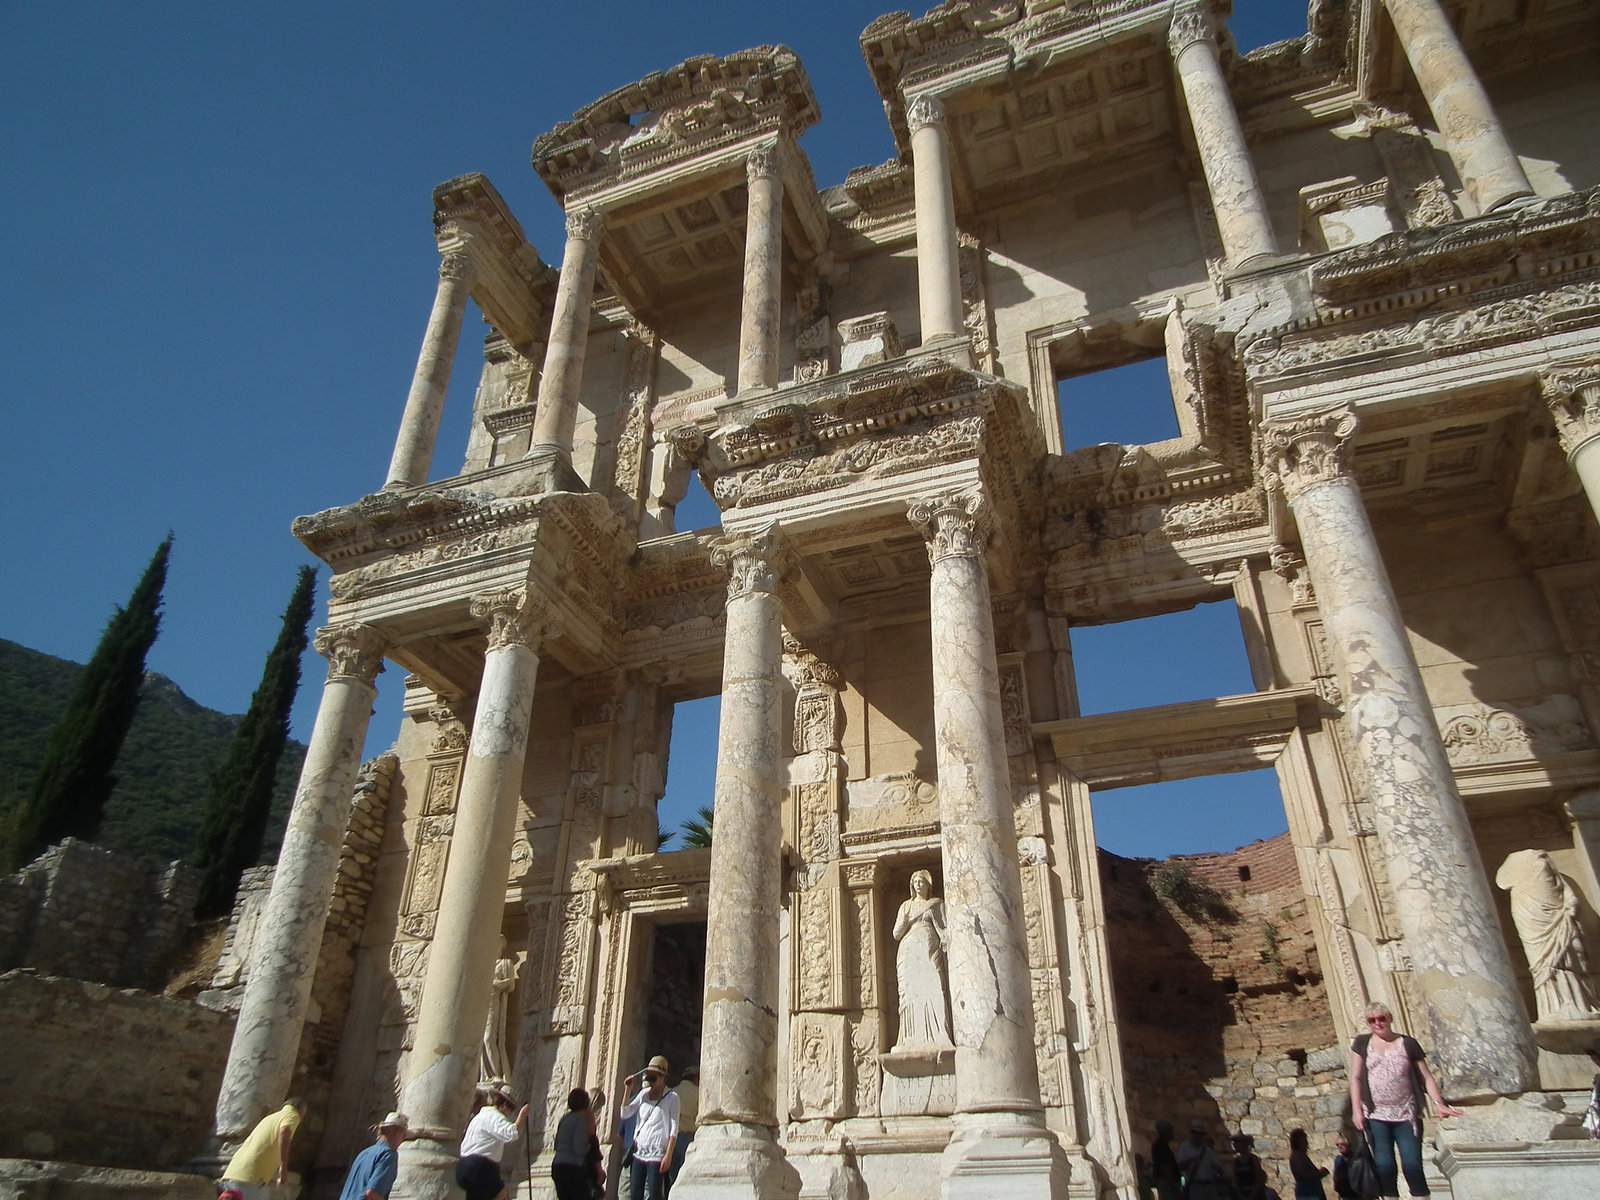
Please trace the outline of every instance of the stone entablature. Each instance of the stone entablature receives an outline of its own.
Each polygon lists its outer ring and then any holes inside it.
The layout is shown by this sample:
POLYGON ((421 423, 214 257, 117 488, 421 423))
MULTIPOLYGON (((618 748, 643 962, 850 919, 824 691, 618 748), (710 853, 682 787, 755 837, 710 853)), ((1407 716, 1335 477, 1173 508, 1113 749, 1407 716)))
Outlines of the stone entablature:
POLYGON ((548 336, 557 273, 526 240, 524 232, 497 191, 483 175, 474 173, 442 183, 434 191, 434 228, 441 255, 467 254, 476 268, 472 294, 487 320, 519 351, 526 354, 548 336))

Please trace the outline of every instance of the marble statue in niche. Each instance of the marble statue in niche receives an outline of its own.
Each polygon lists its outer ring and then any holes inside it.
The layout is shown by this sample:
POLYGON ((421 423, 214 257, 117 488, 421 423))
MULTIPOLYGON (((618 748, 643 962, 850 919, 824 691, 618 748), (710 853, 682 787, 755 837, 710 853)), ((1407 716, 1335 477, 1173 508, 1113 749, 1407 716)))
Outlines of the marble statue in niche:
POLYGON ((944 902, 933 894, 932 875, 926 870, 917 870, 910 878, 910 897, 900 905, 892 931, 898 945, 896 959, 899 1002, 899 1017, 896 1050, 930 1047, 948 1048, 950 1043, 945 967, 945 952, 947 939, 944 902))
POLYGON ((491 998, 483 1036, 480 1067, 482 1081, 507 1080, 510 1076, 510 1065, 506 1049, 506 1024, 509 996, 516 984, 515 961, 505 954, 505 941, 502 936, 500 955, 495 963, 491 998))
POLYGON ((1509 892, 1514 923, 1525 950, 1533 978, 1538 1022, 1584 1020, 1600 1017, 1589 981, 1587 955, 1579 920, 1579 899, 1544 850, 1517 850, 1506 857, 1495 877, 1496 886, 1509 892))

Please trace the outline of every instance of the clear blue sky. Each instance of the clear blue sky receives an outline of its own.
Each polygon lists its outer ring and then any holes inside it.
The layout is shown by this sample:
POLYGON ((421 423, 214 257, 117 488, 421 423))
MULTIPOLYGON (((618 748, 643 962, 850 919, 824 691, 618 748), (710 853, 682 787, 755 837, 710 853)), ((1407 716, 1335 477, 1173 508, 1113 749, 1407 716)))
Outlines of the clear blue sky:
MULTIPOLYGON (((527 164, 532 139, 602 93, 697 54, 782 42, 801 54, 824 114, 802 142, 824 187, 893 151, 855 36, 889 5, 851 2, 561 5, 466 0, 462 3, 76 3, 0 6, 0 144, 8 217, 0 231, 6 282, 0 344, 5 522, 0 547, 0 636, 81 662, 168 528, 176 532, 163 633, 149 660, 199 702, 227 712, 244 710, 300 563, 311 561, 287 531, 294 516, 354 500, 381 485, 434 288, 437 258, 430 227, 432 186, 469 170, 490 176, 547 260, 560 261, 561 212, 527 164)), ((1296 0, 1239 0, 1233 31, 1244 49, 1305 31, 1305 6, 1296 0)), ((459 369, 437 463, 459 462, 474 379, 459 369)), ((398 670, 388 671, 369 749, 386 746, 398 719, 398 670)), ((323 670, 309 657, 294 733, 308 736, 323 670)))

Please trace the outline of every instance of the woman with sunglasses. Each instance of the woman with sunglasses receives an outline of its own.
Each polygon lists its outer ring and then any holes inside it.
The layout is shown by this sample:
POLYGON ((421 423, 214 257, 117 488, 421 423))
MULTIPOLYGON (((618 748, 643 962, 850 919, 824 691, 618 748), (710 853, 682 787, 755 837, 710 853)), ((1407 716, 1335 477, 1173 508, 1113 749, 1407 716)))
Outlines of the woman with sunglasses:
POLYGON ((1370 1031, 1355 1038, 1350 1048, 1349 1075, 1353 1122, 1358 1130, 1364 1131, 1370 1143, 1379 1178, 1381 1200, 1398 1200, 1398 1177, 1402 1170, 1413 1198, 1431 1195, 1424 1174, 1421 1153, 1422 1109, 1424 1092, 1439 1119, 1461 1115, 1461 1111, 1446 1105, 1418 1041, 1393 1029, 1393 1013, 1384 1005, 1375 1003, 1367 1008, 1365 1020, 1370 1031))

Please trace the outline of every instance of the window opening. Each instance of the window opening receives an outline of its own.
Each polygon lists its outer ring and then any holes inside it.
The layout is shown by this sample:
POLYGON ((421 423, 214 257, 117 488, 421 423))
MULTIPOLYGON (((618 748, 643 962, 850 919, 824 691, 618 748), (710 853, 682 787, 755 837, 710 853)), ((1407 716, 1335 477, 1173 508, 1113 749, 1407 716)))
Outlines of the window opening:
POLYGON ((1195 700, 1255 692, 1236 603, 1229 597, 1188 610, 1106 625, 1074 627, 1070 633, 1080 710, 1083 715, 1123 711, 1195 700))
POLYGON ((660 848, 668 852, 690 848, 695 839, 684 831, 685 822, 700 820, 700 810, 710 811, 713 803, 721 695, 692 700, 681 701, 674 705, 665 781, 665 793, 657 808, 658 826, 666 836, 660 848))
POLYGON ((1144 445, 1177 437, 1180 433, 1164 356, 1160 354, 1121 366, 1066 376, 1057 382, 1057 399, 1065 451, 1108 442, 1129 445, 1144 445))
POLYGON ((674 528, 679 533, 717 527, 721 526, 720 511, 715 502, 707 491, 699 473, 691 471, 689 477, 687 491, 683 499, 676 506, 674 512, 674 528))

